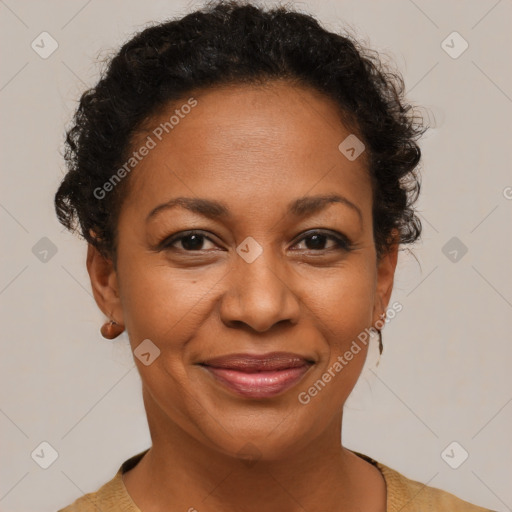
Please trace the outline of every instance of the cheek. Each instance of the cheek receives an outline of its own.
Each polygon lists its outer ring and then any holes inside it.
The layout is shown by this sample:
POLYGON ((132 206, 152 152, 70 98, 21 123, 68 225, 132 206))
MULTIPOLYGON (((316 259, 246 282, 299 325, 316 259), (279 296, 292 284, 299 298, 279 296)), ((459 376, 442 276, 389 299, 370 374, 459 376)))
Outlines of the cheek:
POLYGON ((214 285, 222 278, 223 272, 218 268, 203 272, 197 271, 189 272, 173 269, 165 264, 154 264, 147 261, 127 258, 124 266, 120 265, 122 305, 126 328, 133 341, 148 338, 162 341, 166 339, 176 339, 176 334, 186 332, 198 320, 197 316, 204 302, 208 302, 208 295, 212 293, 214 285))
POLYGON ((331 388, 338 390, 331 397, 338 402, 343 403, 357 381, 365 361, 370 337, 368 331, 372 321, 373 304, 375 293, 375 269, 363 263, 362 265, 350 267, 350 271, 339 271, 328 279, 323 280, 315 290, 315 294, 309 293, 310 301, 308 305, 313 313, 313 321, 317 321, 317 329, 321 331, 325 340, 322 369, 326 379, 337 383, 331 388))
POLYGON ((349 267, 337 269, 329 275, 316 279, 309 279, 310 284, 315 283, 304 295, 310 307, 314 308, 313 314, 330 329, 331 335, 340 334, 342 339, 358 334, 371 324, 376 282, 376 271, 363 261, 357 261, 349 267))
POLYGON ((123 262, 119 261, 120 288, 124 320, 132 349, 135 353, 135 361, 146 391, 152 396, 151 401, 159 404, 160 410, 173 411, 172 416, 176 422, 186 425, 186 417, 201 414, 201 408, 197 409, 196 400, 190 399, 189 377, 186 372, 186 363, 188 359, 188 348, 187 341, 197 332, 202 320, 201 312, 207 302, 208 292, 220 277, 207 276, 203 279, 196 274, 172 271, 169 266, 149 264, 147 260, 126 257, 123 262), (154 343, 160 352, 148 366, 136 358, 138 346, 147 339, 154 343))

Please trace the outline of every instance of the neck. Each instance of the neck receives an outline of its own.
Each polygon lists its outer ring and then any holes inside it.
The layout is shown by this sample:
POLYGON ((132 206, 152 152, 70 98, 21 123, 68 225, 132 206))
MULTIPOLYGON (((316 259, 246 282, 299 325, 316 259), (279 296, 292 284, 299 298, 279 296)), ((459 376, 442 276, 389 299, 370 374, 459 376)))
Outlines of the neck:
POLYGON ((134 502, 145 512, 153 512, 170 509, 203 512, 215 511, 232 512, 241 510, 252 512, 268 509, 268 504, 272 503, 272 509, 294 512, 318 512, 326 510, 349 511, 358 509, 370 511, 385 511, 385 484, 378 469, 341 446, 342 414, 335 418, 329 428, 308 445, 292 446, 278 458, 263 457, 254 444, 247 444, 241 451, 246 455, 224 453, 211 443, 200 441, 167 418, 158 418, 153 411, 147 411, 153 446, 133 469, 124 474, 124 483, 134 502))

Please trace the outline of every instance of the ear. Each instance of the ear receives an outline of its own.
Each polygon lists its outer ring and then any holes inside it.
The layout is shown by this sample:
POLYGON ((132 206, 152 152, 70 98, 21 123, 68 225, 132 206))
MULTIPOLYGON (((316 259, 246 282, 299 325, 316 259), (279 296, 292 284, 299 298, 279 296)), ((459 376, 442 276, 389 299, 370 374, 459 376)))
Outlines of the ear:
POLYGON ((124 324, 119 293, 117 274, 112 261, 101 254, 98 249, 91 244, 88 244, 87 257, 86 263, 91 282, 93 294, 96 302, 101 311, 107 316, 109 320, 113 320, 122 325, 124 324))
POLYGON ((392 233, 392 242, 389 248, 381 257, 377 264, 377 282, 373 313, 373 326, 380 318, 381 314, 385 312, 388 306, 393 288, 394 276, 397 263, 399 243, 398 232, 395 228, 392 233))

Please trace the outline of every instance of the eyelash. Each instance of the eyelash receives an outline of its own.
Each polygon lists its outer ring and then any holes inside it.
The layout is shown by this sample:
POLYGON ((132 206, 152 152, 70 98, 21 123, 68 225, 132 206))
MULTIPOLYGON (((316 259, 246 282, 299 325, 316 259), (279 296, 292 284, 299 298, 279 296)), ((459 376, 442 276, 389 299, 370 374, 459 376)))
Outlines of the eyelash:
MULTIPOLYGON (((324 249, 314 250, 316 249, 305 249, 308 251, 318 253, 335 250, 341 250, 349 253, 353 249, 353 245, 347 237, 339 233, 338 236, 319 230, 313 230, 305 233, 303 235, 294 245, 295 245, 316 235, 321 235, 335 242, 335 247, 324 249)), ((216 243, 201 231, 196 230, 187 231, 181 232, 166 238, 158 246, 160 250, 177 249, 172 245, 183 239, 193 235, 198 235, 208 240, 213 243, 216 243)), ((194 250, 178 249, 184 252, 191 253, 204 251, 204 249, 194 250)))

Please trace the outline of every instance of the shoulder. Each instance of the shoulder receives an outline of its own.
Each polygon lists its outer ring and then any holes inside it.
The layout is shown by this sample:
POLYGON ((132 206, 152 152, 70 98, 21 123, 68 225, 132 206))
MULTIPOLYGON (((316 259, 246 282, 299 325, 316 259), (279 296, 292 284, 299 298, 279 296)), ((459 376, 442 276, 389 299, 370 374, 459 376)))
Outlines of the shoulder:
POLYGON ((133 456, 122 464, 113 478, 98 489, 97 491, 85 494, 69 505, 62 509, 57 512, 97 512, 103 510, 126 512, 141 512, 139 510, 127 492, 122 479, 122 474, 135 465, 147 451, 145 451, 133 456))
POLYGON ((437 512, 493 512, 488 509, 469 503, 446 491, 433 487, 428 486, 420 482, 412 480, 383 464, 376 462, 377 467, 380 469, 386 482, 387 490, 387 512, 424 512, 428 511, 437 512))
POLYGON ((122 481, 121 474, 117 473, 114 478, 102 486, 95 492, 88 493, 82 496, 72 503, 57 512, 98 512, 99 510, 128 511, 132 512, 135 509, 126 507, 126 500, 120 484, 122 481))

